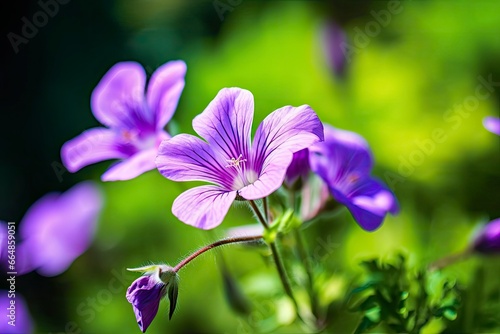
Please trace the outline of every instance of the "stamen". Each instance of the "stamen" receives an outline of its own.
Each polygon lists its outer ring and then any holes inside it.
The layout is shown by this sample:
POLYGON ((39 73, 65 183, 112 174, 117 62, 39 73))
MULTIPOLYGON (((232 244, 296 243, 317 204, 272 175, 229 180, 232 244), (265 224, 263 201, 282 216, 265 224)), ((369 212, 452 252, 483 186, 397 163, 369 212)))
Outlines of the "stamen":
POLYGON ((350 183, 354 183, 356 182, 361 178, 359 174, 355 172, 350 174, 347 177, 348 182, 350 183))
POLYGON ((240 154, 238 158, 231 158, 230 160, 226 160, 229 164, 224 167, 234 167, 238 169, 239 169, 240 165, 240 163, 243 163, 247 161, 247 159, 242 159, 242 154, 240 154))

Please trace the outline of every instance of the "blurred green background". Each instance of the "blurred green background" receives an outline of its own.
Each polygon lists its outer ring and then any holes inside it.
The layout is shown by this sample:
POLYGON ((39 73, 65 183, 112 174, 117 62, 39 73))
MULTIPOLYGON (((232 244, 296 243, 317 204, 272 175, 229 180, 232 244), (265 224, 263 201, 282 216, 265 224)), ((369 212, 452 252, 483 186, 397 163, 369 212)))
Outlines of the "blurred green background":
MULTIPOLYGON (((118 61, 138 60, 149 74, 168 60, 183 59, 188 65, 186 85, 169 131, 193 133, 191 119, 201 113, 222 87, 245 87, 255 96, 254 129, 267 114, 282 106, 309 104, 326 123, 362 134, 370 143, 376 160, 375 174, 391 186, 401 203, 401 215, 387 218, 382 228, 373 233, 362 231, 346 211, 331 220, 323 220, 305 232, 310 250, 325 246, 319 259, 334 273, 322 279, 332 282, 327 297, 340 303, 329 332, 351 332, 358 320, 340 306, 347 288, 360 272, 359 261, 376 256, 384 259, 403 251, 414 265, 423 265, 465 247, 478 225, 500 216, 500 140, 482 127, 483 116, 499 116, 500 92, 500 3, 496 1, 401 1, 397 13, 391 14, 383 22, 376 19, 392 5, 385 1, 171 1, 150 0, 74 1, 61 5, 57 14, 15 53, 5 37, 2 53, 2 110, 1 219, 18 222, 32 203, 49 191, 64 191, 81 180, 91 179, 101 183, 106 201, 95 241, 89 251, 75 261, 68 271, 56 278, 45 278, 34 273, 17 278, 18 291, 26 297, 38 332, 67 333, 139 333, 131 307, 125 298, 126 287, 137 277, 134 273, 123 273, 124 268, 141 266, 152 261, 173 265, 189 252, 224 235, 227 228, 252 222, 251 212, 241 206, 232 208, 224 223, 213 231, 199 231, 178 221, 169 210, 175 197, 193 185, 168 181, 155 170, 127 182, 102 183, 99 178, 111 162, 95 164, 75 174, 65 173, 59 178, 54 168, 60 161, 60 145, 91 127, 100 126, 90 111, 90 93, 107 70, 118 61), (333 21, 344 29, 350 52, 342 74, 328 66, 329 56, 325 51, 323 28, 333 21), (485 98, 475 96, 483 78, 497 83, 480 89, 485 98), (435 140, 434 132, 439 131, 439 142, 435 140)), ((178 307, 172 321, 168 320, 165 302, 147 333, 252 333, 272 309, 281 307, 272 294, 266 296, 265 284, 276 285, 274 270, 257 252, 239 247, 227 247, 222 250, 230 272, 249 294, 258 295, 251 315, 238 317, 225 302, 217 253, 209 253, 182 271, 178 307)), ((477 267, 492 273, 500 271, 498 258, 475 258, 446 269, 467 287, 477 267)), ((23 15, 29 18, 42 8, 36 1, 13 4, 5 19, 7 32, 21 33, 23 15)), ((282 333, 297 332, 298 326, 280 329, 282 333)))

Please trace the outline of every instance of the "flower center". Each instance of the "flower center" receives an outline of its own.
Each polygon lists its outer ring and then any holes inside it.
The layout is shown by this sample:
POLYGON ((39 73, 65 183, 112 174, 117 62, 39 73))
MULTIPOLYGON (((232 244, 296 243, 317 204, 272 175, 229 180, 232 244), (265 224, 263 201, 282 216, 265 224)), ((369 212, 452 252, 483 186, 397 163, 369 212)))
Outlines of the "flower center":
POLYGON ((240 163, 243 163, 247 161, 247 159, 243 159, 242 156, 242 154, 240 154, 238 158, 232 158, 228 160, 226 160, 229 164, 224 167, 235 167, 236 169, 240 169, 240 163))
POLYGON ((155 135, 149 134, 145 135, 141 134, 137 131, 133 130, 122 130, 121 134, 125 144, 129 149, 131 155, 137 152, 153 148, 156 142, 156 138, 155 135))
POLYGON ((258 178, 258 174, 246 166, 247 159, 244 158, 241 153, 237 158, 232 157, 231 159, 225 160, 229 163, 224 167, 234 169, 235 173, 232 188, 232 190, 239 190, 244 187, 255 182, 258 178))

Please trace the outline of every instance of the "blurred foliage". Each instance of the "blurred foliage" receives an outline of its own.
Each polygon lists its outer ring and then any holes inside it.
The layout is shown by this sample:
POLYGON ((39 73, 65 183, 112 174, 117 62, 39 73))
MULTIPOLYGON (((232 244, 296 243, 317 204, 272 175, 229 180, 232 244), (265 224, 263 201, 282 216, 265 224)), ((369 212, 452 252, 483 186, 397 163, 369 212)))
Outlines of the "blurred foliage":
MULTIPOLYGON (((117 61, 138 60, 149 74, 169 59, 184 59, 189 67, 184 91, 169 131, 193 133, 190 120, 204 109, 221 88, 236 86, 251 90, 255 97, 255 128, 266 115, 284 105, 310 104, 324 122, 362 134, 372 146, 376 162, 375 174, 393 188, 403 208, 398 217, 388 217, 381 229, 371 234, 360 229, 346 211, 319 220, 303 233, 314 266, 315 286, 325 316, 329 319, 325 332, 352 332, 361 320, 344 306, 345 292, 354 288, 363 272, 358 262, 375 258, 382 262, 371 262, 367 272, 384 276, 391 270, 402 281, 369 286, 363 293, 381 294, 375 302, 389 301, 394 314, 402 292, 416 290, 419 297, 432 300, 429 285, 434 277, 403 268, 417 268, 465 247, 478 224, 499 216, 500 164, 499 138, 483 129, 481 121, 485 115, 499 115, 500 96, 497 87, 473 108, 459 114, 456 108, 475 96, 480 77, 500 82, 500 4, 495 1, 402 1, 402 11, 390 17, 390 22, 363 47, 355 42, 370 22, 376 22, 372 12, 386 10, 389 3, 378 1, 243 1, 224 13, 222 22, 212 1, 107 1, 70 2, 15 55, 9 47, 5 52, 8 68, 2 69, 2 95, 3 154, 0 179, 4 192, 0 201, 2 218, 19 222, 29 205, 48 191, 66 189, 82 179, 98 179, 110 162, 103 162, 74 174, 64 173, 60 181, 53 168, 63 143, 88 128, 99 125, 90 112, 90 93, 102 76, 117 61), (324 22, 335 19, 348 35, 347 43, 357 47, 342 77, 336 76, 327 66, 320 35, 324 22), (407 255, 405 264, 385 265, 400 251, 407 255), (434 140, 434 130, 442 130, 442 143, 434 140)), ((34 273, 18 278, 18 290, 26 297, 38 332, 88 333, 139 332, 131 307, 125 298, 125 289, 137 276, 123 269, 159 261, 174 265, 185 255, 199 247, 225 235, 225 228, 251 223, 252 215, 243 205, 232 208, 221 227, 207 233, 180 223, 169 210, 175 197, 193 184, 172 183, 153 171, 131 181, 102 184, 107 199, 94 245, 63 274, 54 278, 43 278, 34 273)), ((289 333, 303 330, 290 315, 292 307, 284 295, 268 253, 237 246, 222 248, 228 271, 250 301, 250 308, 237 316, 223 297, 227 291, 227 272, 220 272, 216 252, 205 255, 181 272, 178 303, 175 316, 169 321, 166 301, 147 333, 251 333, 258 331, 289 333)), ((443 270, 445 277, 454 277, 463 289, 456 319, 449 324, 441 319, 429 321, 426 333, 500 331, 499 319, 498 259, 475 258, 443 270)), ((34 0, 9 13, 10 31, 20 32, 23 16, 31 17, 40 8, 34 0)), ((300 299, 307 280, 293 262, 289 269, 300 299)), ((443 292, 438 292, 434 311, 442 309, 443 292)), ((284 237, 283 250, 291 249, 290 240, 284 237)), ((436 290, 445 287, 437 278, 436 290)))
POLYGON ((461 302, 459 290, 454 279, 448 279, 439 272, 433 272, 427 273, 427 269, 421 269, 413 272, 407 268, 404 256, 399 255, 394 264, 388 263, 381 264, 378 260, 365 261, 361 264, 367 272, 366 283, 352 290, 348 299, 357 297, 358 301, 351 307, 353 311, 362 312, 363 316, 360 323, 354 333, 361 333, 381 325, 387 332, 401 333, 417 333, 426 332, 426 327, 430 325, 436 330, 436 325, 431 321, 443 318, 452 322, 457 318, 458 308, 461 302))

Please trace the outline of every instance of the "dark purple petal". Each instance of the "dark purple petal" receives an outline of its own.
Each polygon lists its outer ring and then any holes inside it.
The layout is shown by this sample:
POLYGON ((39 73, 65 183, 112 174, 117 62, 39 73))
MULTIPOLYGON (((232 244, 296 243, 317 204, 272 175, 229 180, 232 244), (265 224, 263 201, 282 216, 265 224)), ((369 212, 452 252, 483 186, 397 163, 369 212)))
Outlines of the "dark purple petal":
POLYGON ((488 116, 490 117, 485 117, 483 120, 483 124, 486 129, 491 132, 495 134, 500 136, 500 118, 494 117, 488 116))
POLYGON ((235 173, 232 169, 225 167, 228 162, 222 157, 213 151, 211 146, 197 137, 186 134, 181 134, 162 142, 159 148, 156 163, 158 169, 161 174, 167 178, 174 181, 205 181, 217 184, 231 191, 235 173))
POLYGON ((207 185, 193 188, 186 191, 177 197, 173 204, 172 209, 173 214, 180 220, 185 223, 201 229, 211 229, 219 225, 223 220, 236 196, 236 191, 225 191, 216 186, 207 185))
POLYGON ((369 177, 363 179, 357 180, 350 184, 345 184, 340 187, 336 188, 335 185, 330 185, 330 190, 335 200, 344 205, 349 209, 354 218, 363 229, 368 231, 372 231, 378 228, 382 223, 387 213, 395 214, 399 211, 399 207, 395 197, 382 183, 369 177))
POLYGON ((500 253, 500 218, 497 218, 484 226, 479 233, 475 239, 473 243, 473 249, 479 253, 488 254, 496 254, 500 253))
POLYGON ((311 169, 325 180, 329 184, 337 184, 342 183, 344 179, 357 179, 369 175, 373 166, 373 159, 370 148, 365 140, 359 135, 353 132, 337 129, 329 125, 325 124, 324 129, 325 138, 323 142, 318 143, 310 147, 310 159, 311 169))
POLYGON ((306 177, 310 170, 309 157, 309 149, 303 149, 293 154, 293 158, 286 172, 286 176, 285 180, 288 185, 292 185, 298 178, 302 177, 302 178, 306 177))
POLYGON ((379 227, 387 213, 396 214, 399 210, 396 198, 382 183, 370 177, 373 160, 368 144, 362 137, 355 133, 337 129, 325 124, 325 141, 314 145, 309 149, 311 169, 322 178, 329 188, 333 198, 348 208, 363 229, 371 231, 379 227))
POLYGON ((6 290, 0 290, 0 308, 2 311, 2 318, 0 322, 0 333, 5 334, 27 334, 32 333, 33 330, 32 319, 24 299, 17 290, 15 294, 15 298, 8 298, 9 292, 6 290), (14 315, 10 318, 12 306, 15 308, 14 315), (13 306, 10 305, 14 302, 13 306))
POLYGON ((280 187, 283 182, 288 167, 293 157, 293 153, 308 147, 314 143, 323 139, 323 126, 314 111, 308 106, 305 105, 297 108, 289 106, 278 109, 265 118, 258 128, 253 142, 252 153, 250 164, 251 168, 257 173, 258 180, 240 191, 240 195, 246 199, 255 199, 262 198, 270 194, 280 187))
POLYGON ((104 76, 94 90, 91 97, 91 105, 94 116, 103 124, 111 128, 122 129, 133 129, 141 131, 152 132, 156 128, 155 123, 155 116, 148 106, 145 100, 145 87, 146 75, 144 70, 141 65, 135 62, 121 62, 113 66, 104 76))
POLYGON ((95 128, 85 131, 80 135, 68 141, 62 146, 61 153, 61 158, 64 165, 70 172, 75 172, 88 165, 98 162, 110 159, 118 159, 125 158, 128 156, 126 152, 120 149, 122 139, 115 131, 103 128, 95 128))
POLYGON ((22 241, 20 245, 20 252, 29 264, 29 267, 24 267, 23 271, 37 270, 43 276, 55 276, 65 271, 77 257, 78 257, 90 246, 95 230, 98 216, 102 206, 102 197, 97 187, 88 181, 77 185, 61 195, 52 193, 45 196, 32 205, 21 221, 19 230, 22 241))
POLYGON ((182 61, 171 61, 158 68, 153 74, 148 85, 147 98, 149 108, 155 115, 155 123, 157 131, 164 128, 164 127, 174 114, 181 94, 185 84, 186 64, 182 61))
POLYGON ((201 137, 205 139, 216 153, 225 161, 233 158, 237 159, 241 154, 244 159, 249 159, 250 132, 252 125, 254 109, 253 95, 249 91, 238 88, 223 88, 210 103, 204 111, 193 120, 193 128, 201 137))
POLYGON ((125 160, 116 164, 108 169, 101 177, 102 181, 108 181, 129 180, 134 178, 148 171, 152 170, 156 168, 155 161, 157 153, 157 148, 152 148, 150 149, 144 150, 137 153, 125 160))
POLYGON ((134 281, 131 286, 127 289, 126 298, 132 304, 136 319, 140 329, 144 333, 150 325, 158 311, 160 301, 164 297, 166 292, 164 283, 155 275, 145 275, 147 276, 142 276, 134 281))

